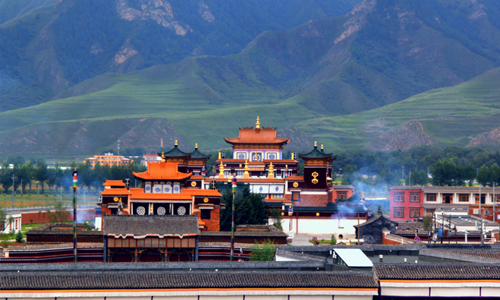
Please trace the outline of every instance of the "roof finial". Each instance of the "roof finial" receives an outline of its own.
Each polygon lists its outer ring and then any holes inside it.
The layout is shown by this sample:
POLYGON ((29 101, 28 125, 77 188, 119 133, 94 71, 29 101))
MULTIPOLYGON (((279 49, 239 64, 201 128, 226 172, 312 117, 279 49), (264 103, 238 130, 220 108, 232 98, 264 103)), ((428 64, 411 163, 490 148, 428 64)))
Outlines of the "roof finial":
POLYGON ((317 148, 317 141, 314 142, 314 147, 317 148))
POLYGON ((195 143, 195 149, 198 149, 198 145, 199 144, 195 143))
POLYGON ((175 140, 175 146, 178 146, 178 140, 175 140))
POLYGON ((321 152, 324 152, 324 148, 322 143, 321 146, 321 152))
POLYGON ((259 123, 260 119, 259 121, 259 116, 257 116, 256 127, 256 129, 260 129, 260 121, 259 123))

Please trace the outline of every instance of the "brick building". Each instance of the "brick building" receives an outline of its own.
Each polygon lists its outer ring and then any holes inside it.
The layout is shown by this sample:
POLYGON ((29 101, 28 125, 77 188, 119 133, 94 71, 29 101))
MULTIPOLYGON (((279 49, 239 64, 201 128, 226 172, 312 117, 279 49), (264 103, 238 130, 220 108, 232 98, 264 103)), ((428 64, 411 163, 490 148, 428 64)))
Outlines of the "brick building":
POLYGON ((128 164, 130 161, 130 159, 120 155, 115 155, 112 153, 106 153, 103 155, 94 155, 94 157, 86 159, 90 162, 92 168, 94 168, 97 163, 98 163, 102 166, 103 165, 108 165, 111 167, 115 165, 120 166, 124 164, 128 164))
POLYGON ((469 208, 469 214, 482 216, 493 221, 493 211, 495 207, 496 216, 494 220, 498 220, 499 216, 498 209, 496 207, 500 201, 500 191, 495 191, 489 187, 465 187, 443 186, 431 186, 415 187, 395 186, 390 188, 390 212, 391 220, 397 220, 404 221, 409 219, 413 219, 433 214, 439 208, 445 207, 452 208, 469 208))

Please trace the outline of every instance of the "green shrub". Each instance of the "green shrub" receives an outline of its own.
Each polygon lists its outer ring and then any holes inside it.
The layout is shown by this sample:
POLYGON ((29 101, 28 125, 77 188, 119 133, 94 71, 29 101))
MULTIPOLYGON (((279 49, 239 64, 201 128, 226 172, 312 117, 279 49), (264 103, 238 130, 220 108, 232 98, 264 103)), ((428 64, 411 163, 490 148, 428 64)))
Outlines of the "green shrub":
POLYGON ((336 240, 335 235, 332 234, 330 244, 332 245, 336 245, 336 240))
POLYGON ((252 250, 250 254, 250 261, 274 261, 275 247, 275 245, 269 240, 268 240, 261 244, 255 243, 255 245, 250 248, 252 250))
POLYGON ((16 242, 19 243, 23 243, 24 241, 23 235, 21 231, 19 231, 16 236, 16 242))

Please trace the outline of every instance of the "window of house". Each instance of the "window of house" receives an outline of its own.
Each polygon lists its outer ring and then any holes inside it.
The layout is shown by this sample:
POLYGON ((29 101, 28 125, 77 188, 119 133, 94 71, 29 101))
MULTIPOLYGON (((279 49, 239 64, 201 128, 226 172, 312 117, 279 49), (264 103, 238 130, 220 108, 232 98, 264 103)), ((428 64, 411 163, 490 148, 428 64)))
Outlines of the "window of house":
POLYGON ((211 210, 207 209, 201 209, 201 219, 211 219, 211 210))
POLYGON ((298 192, 292 192, 292 201, 300 201, 300 193, 298 192))
POLYGON ((404 218, 404 207, 395 207, 393 211, 393 217, 396 218, 404 218))
POLYGON ((469 202, 469 199, 470 195, 468 194, 459 194, 459 202, 469 202))
MULTIPOLYGON (((485 200, 486 196, 485 194, 481 194, 481 204, 485 204, 485 200)), ((478 204, 479 204, 479 194, 476 194, 475 197, 475 203, 478 204)))
POLYGON ((394 192, 394 194, 393 201, 396 202, 404 202, 404 192, 394 192))
POLYGON ((347 198, 347 191, 337 191, 337 199, 340 200, 346 200, 347 198))
POLYGON ((429 202, 435 202, 436 200, 436 194, 427 194, 426 196, 426 200, 429 202))
POLYGON ((410 193, 410 202, 419 203, 420 201, 420 193, 415 192, 411 192, 413 193, 410 193))
POLYGON ((418 207, 413 207, 415 208, 410 208, 410 218, 420 218, 420 208, 418 207))

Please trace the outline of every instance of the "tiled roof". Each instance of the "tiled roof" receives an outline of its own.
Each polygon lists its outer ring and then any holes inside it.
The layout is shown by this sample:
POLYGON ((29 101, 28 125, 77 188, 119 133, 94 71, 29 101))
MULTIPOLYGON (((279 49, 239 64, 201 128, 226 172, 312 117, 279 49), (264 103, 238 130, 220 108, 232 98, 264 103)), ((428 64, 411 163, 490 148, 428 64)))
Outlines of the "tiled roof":
POLYGON ((316 145, 315 145, 313 150, 307 153, 303 154, 299 154, 299 157, 303 159, 306 158, 306 159, 311 158, 324 158, 333 159, 337 157, 333 157, 333 154, 331 153, 326 153, 322 151, 324 150, 318 150, 316 145))
POLYGON ((430 279, 442 280, 447 279, 467 279, 471 280, 476 279, 500 279, 500 265, 498 264, 493 265, 489 264, 442 264, 434 263, 432 264, 374 264, 375 273, 380 280, 389 279, 415 279, 419 280, 430 279))
POLYGON ((127 185, 121 180, 105 180, 107 181, 103 183, 103 186, 120 186, 124 187, 127 185))
POLYGON ((200 152, 197 147, 196 147, 194 151, 191 154, 191 158, 204 159, 209 159, 210 157, 210 155, 207 155, 200 152))
POLYGON ((106 189, 100 193, 102 194, 100 195, 129 195, 133 194, 128 189, 124 188, 113 188, 111 189, 106 189))
POLYGON ((123 289, 138 288, 142 289, 153 288, 173 289, 178 288, 303 288, 319 287, 332 288, 377 288, 378 285, 371 272, 299 272, 295 271, 257 272, 244 271, 236 272, 202 272, 198 271, 182 272, 128 271, 95 273, 88 271, 75 273, 69 272, 54 273, 50 272, 40 272, 4 273, 0 274, 0 290, 49 289, 123 289))
POLYGON ((179 149, 177 144, 176 146, 175 144, 174 148, 167 152, 159 153, 157 154, 161 157, 162 155, 166 157, 166 158, 173 157, 182 157, 189 156, 192 154, 190 153, 184 152, 179 149))
POLYGON ((287 144, 291 139, 279 138, 277 137, 276 128, 267 127, 263 127, 259 129, 255 129, 252 127, 247 127, 243 128, 239 128, 239 136, 235 138, 223 138, 227 143, 234 144, 287 144))
POLYGON ((178 216, 149 216, 127 215, 105 215, 103 218, 103 226, 105 235, 125 236, 126 235, 143 236, 148 234, 155 235, 177 235, 198 234, 198 218, 196 215, 178 216))
POLYGON ((188 178, 193 174, 191 173, 183 173, 178 171, 178 164, 169 162, 159 162, 149 163, 148 161, 148 170, 144 172, 140 173, 133 172, 133 175, 140 179, 149 180, 180 180, 188 178))

